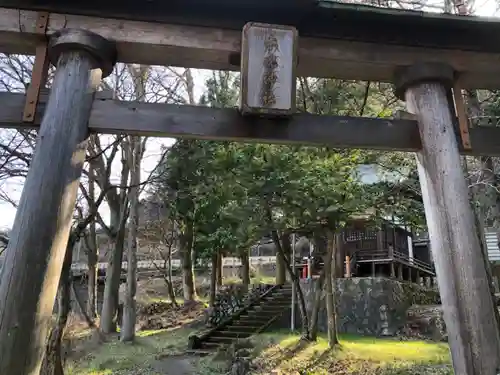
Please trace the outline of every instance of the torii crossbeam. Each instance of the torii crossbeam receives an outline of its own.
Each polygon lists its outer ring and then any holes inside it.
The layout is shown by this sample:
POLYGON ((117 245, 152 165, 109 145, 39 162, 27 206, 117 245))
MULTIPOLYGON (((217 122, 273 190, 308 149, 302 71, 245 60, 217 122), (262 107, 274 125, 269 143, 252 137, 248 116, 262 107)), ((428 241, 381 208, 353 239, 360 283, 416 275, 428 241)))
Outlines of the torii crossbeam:
MULTIPOLYGON (((460 85, 464 88, 476 88, 495 89, 500 87, 500 68, 497 60, 500 48, 500 22, 484 20, 480 18, 436 15, 418 12, 400 11, 332 3, 336 6, 331 9, 320 9, 328 15, 317 20, 311 16, 296 19, 284 24, 297 25, 300 35, 297 76, 326 77, 383 82, 392 82, 394 69, 399 66, 407 66, 417 61, 441 62, 450 65, 459 73, 460 85), (323 21, 323 32, 304 32, 309 24, 320 25, 323 21)), ((180 15, 172 19, 178 23, 159 23, 163 13, 150 10, 147 5, 155 2, 124 2, 124 7, 131 3, 136 4, 138 8, 125 15, 115 9, 113 13, 105 9, 110 3, 103 1, 82 2, 60 1, 30 1, 0 0, 0 6, 16 6, 27 9, 63 9, 50 15, 47 27, 47 36, 62 28, 81 28, 115 41, 120 62, 208 69, 239 70, 242 20, 280 24, 280 12, 265 13, 259 18, 253 18, 247 13, 230 8, 222 13, 230 20, 234 17, 240 21, 231 27, 220 26, 210 18, 211 11, 193 20, 186 16, 197 7, 189 7, 189 3, 198 0, 176 1, 155 1, 166 5, 169 11, 164 11, 164 18, 176 13, 172 4, 185 4, 186 22, 180 15), (140 14, 152 12, 147 22, 135 20, 148 18, 140 14), (64 15, 66 7, 74 11, 64 15), (91 13, 91 17, 74 15, 91 13)), ((43 37, 37 31, 37 12, 32 10, 0 9, 0 45, 3 53, 34 54, 37 45, 43 37)), ((202 3, 209 5, 213 0, 207 0, 202 3)), ((227 1, 215 0, 217 5, 227 1)), ((261 0, 254 0, 256 4, 263 4, 261 0)))

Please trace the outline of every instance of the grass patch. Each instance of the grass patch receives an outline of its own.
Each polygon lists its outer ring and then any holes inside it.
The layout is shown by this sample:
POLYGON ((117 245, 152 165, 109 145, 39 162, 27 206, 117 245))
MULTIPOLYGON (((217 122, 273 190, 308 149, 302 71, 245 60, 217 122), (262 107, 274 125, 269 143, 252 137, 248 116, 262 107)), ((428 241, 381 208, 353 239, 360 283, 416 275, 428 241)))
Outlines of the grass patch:
MULTIPOLYGON (((355 375, 452 375, 448 345, 421 341, 402 341, 391 339, 381 339, 344 335, 339 336, 341 343, 335 351, 329 351, 326 337, 321 335, 317 342, 302 342, 299 335, 286 332, 264 333, 252 339, 254 347, 253 352, 255 369, 253 374, 283 374, 318 375, 322 374, 355 375)), ((165 373, 152 368, 152 364, 171 358, 175 361, 175 355, 183 353, 187 346, 188 336, 194 331, 187 328, 162 330, 140 331, 134 344, 125 344, 115 340, 93 347, 81 348, 87 353, 77 360, 68 361, 67 375, 148 375, 165 373)), ((199 359, 192 359, 192 375, 212 375, 226 373, 228 362, 213 361, 211 356, 199 359)))
POLYGON ((379 362, 390 362, 396 360, 400 360, 414 362, 439 363, 448 363, 450 359, 448 344, 423 341, 398 341, 391 339, 381 339, 351 336, 341 336, 341 348, 342 346, 341 356, 348 355, 379 362))
POLYGON ((348 374, 357 375, 404 375, 451 374, 449 365, 450 361, 449 349, 446 344, 421 341, 402 341, 391 339, 383 339, 341 335, 339 347, 334 351, 329 350, 326 337, 321 336, 316 343, 301 342, 299 335, 283 333, 277 334, 262 334, 258 341, 260 347, 255 349, 258 353, 255 362, 261 374, 275 372, 279 374, 321 374, 334 373, 338 375, 348 374))
MULTIPOLYGON (((163 356, 177 354, 186 349, 189 335, 194 331, 186 328, 178 328, 176 329, 141 331, 136 333, 136 340, 134 344, 122 343, 117 338, 92 348, 87 348, 87 354, 76 361, 69 360, 67 364, 67 375, 97 375, 120 374, 154 374, 154 372, 147 372, 153 362, 163 356), (138 372, 132 370, 142 368, 145 372, 138 372)), ((81 350, 86 350, 84 346, 81 350)))

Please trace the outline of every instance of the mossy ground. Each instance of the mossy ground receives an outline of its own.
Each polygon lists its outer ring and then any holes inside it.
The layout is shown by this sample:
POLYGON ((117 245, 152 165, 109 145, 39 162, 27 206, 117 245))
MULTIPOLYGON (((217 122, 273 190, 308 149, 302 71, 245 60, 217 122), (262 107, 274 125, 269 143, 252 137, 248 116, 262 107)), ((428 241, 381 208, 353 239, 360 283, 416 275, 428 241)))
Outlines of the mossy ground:
MULTIPOLYGON (((278 332, 262 334, 251 340, 255 346, 252 351, 254 369, 253 374, 299 374, 376 375, 452 375, 447 344, 418 341, 402 341, 390 339, 380 339, 351 336, 340 336, 340 345, 333 351, 329 351, 326 337, 320 337, 317 342, 310 343, 302 342, 298 334, 278 332)), ((81 347, 86 352, 80 354, 77 359, 70 359, 67 364, 67 375, 102 375, 121 374, 149 375, 158 374, 171 375, 184 374, 185 370, 194 375, 223 374, 228 367, 227 363, 216 361, 211 357, 198 358, 184 356, 188 337, 194 330, 186 328, 177 328, 170 330, 148 331, 138 332, 136 344, 123 344, 116 339, 108 342, 92 346, 81 347), (183 371, 179 366, 186 366, 183 371)))
MULTIPOLYGON (((397 339, 380 339, 340 335, 340 345, 333 351, 328 350, 327 337, 322 336, 314 343, 302 343, 298 334, 280 331, 260 335, 251 339, 253 374, 288 374, 385 375, 452 375, 448 348, 447 344, 418 341, 401 341, 397 339)), ((108 337, 105 343, 95 340, 95 334, 82 324, 72 324, 67 334, 71 343, 71 353, 66 363, 66 375, 214 375, 227 373, 228 362, 216 360, 211 356, 202 358, 185 355, 189 335, 194 332, 187 321, 185 326, 161 330, 139 331, 134 344, 124 344, 119 341, 118 336, 108 337)), ((165 293, 156 292, 155 285, 149 284, 144 294, 149 303, 154 302, 165 301, 165 293)), ((273 283, 273 279, 257 275, 258 282, 273 283)), ((223 283, 228 284, 238 281, 228 277, 223 283)))
POLYGON ((108 341, 103 343, 93 343, 91 338, 75 347, 75 353, 67 362, 67 375, 99 375, 122 374, 134 374, 141 375, 161 373, 154 370, 154 363, 170 355, 178 355, 186 348, 188 336, 194 331, 187 328, 175 328, 170 330, 141 331, 137 333, 136 339, 134 344, 120 342, 118 336, 110 337, 108 341))
POLYGON ((317 342, 301 342, 299 335, 285 333, 281 334, 264 334, 260 342, 266 343, 254 362, 259 366, 258 372, 263 373, 274 371, 278 374, 328 374, 332 373, 340 375, 348 374, 359 375, 379 374, 388 375, 451 374, 449 350, 447 344, 418 341, 401 341, 397 339, 383 339, 344 335, 340 335, 340 343, 334 351, 329 350, 326 337, 320 337, 317 342))

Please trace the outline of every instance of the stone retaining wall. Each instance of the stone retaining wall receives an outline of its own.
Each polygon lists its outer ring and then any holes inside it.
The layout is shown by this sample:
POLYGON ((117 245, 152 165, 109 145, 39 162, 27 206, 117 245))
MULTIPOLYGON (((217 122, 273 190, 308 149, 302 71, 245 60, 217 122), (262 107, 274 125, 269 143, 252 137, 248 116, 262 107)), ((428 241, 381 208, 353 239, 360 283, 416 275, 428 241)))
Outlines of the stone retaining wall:
MULTIPOLYGON (((435 305, 440 303, 438 293, 415 284, 384 278, 368 278, 356 278, 340 279, 336 280, 337 298, 337 323, 339 332, 373 336, 395 335, 403 332, 406 322, 408 309, 413 305, 435 305)), ((314 302, 314 293, 316 285, 314 280, 302 280, 301 284, 305 299, 307 310, 311 312, 314 302)), ((319 331, 327 331, 327 318, 324 292, 323 291, 319 315, 319 331)))
POLYGON ((409 308, 407 312, 407 321, 403 333, 405 336, 423 339, 429 339, 435 341, 446 341, 448 337, 446 330, 446 326, 443 317, 442 305, 414 305, 409 308))

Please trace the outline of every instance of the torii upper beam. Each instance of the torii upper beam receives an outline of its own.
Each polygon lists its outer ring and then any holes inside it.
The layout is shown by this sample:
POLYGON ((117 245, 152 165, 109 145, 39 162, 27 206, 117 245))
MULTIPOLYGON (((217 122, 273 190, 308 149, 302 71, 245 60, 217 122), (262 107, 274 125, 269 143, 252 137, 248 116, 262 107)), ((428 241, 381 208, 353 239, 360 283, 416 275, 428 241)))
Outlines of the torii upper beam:
POLYGON ((440 62, 451 66, 459 75, 459 83, 462 88, 481 89, 500 89, 500 22, 483 18, 456 16, 404 11, 303 0, 296 0, 293 6, 284 7, 284 1, 243 0, 239 1, 219 0, 147 1, 124 1, 119 8, 113 8, 105 1, 90 0, 85 2, 54 0, 0 0, 0 7, 31 9, 27 10, 0 8, 0 52, 9 53, 33 54, 42 37, 36 31, 37 10, 52 11, 47 27, 48 36, 63 28, 78 28, 91 31, 117 42, 118 61, 151 65, 165 65, 207 69, 239 70, 242 25, 247 21, 294 25, 298 28, 300 38, 299 42, 297 74, 301 76, 332 77, 341 79, 391 82, 396 68, 410 65, 418 61, 440 62))

